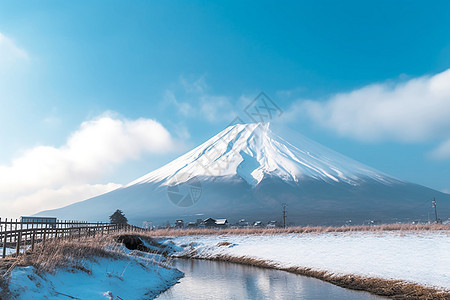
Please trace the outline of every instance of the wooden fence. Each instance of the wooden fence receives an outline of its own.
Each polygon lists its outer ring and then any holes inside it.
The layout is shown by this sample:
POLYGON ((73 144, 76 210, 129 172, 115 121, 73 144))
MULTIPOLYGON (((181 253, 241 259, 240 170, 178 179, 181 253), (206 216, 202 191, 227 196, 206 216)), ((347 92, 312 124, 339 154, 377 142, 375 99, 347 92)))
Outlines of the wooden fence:
POLYGON ((11 249, 15 249, 15 256, 20 255, 21 250, 31 249, 33 252, 35 243, 40 242, 44 242, 49 239, 69 238, 69 239, 100 235, 115 233, 122 231, 145 231, 145 229, 131 225, 106 223, 99 222, 95 223, 75 221, 38 222, 24 222, 16 220, 0 219, 0 244, 2 247, 1 257, 5 259, 7 252, 7 248, 11 249))

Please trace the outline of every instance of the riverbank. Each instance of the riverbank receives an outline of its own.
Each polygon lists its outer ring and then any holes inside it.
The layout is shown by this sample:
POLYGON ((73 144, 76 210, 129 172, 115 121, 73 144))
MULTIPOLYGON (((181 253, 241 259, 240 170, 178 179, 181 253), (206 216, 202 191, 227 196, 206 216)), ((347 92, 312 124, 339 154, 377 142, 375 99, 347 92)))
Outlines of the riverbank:
POLYGON ((285 299, 334 299, 357 300, 386 300, 387 298, 374 295, 366 292, 347 289, 313 278, 273 269, 256 267, 247 265, 220 261, 175 258, 172 262, 174 266, 186 275, 179 282, 157 297, 158 300, 190 299, 201 300, 244 299, 253 300, 276 299, 280 300, 285 299))
POLYGON ((227 261, 287 271, 320 279, 344 287, 359 290, 364 290, 378 295, 391 297, 397 299, 450 299, 450 253, 450 230, 420 231, 340 232, 269 235, 209 235, 172 237, 169 242, 183 249, 172 254, 178 257, 227 261))
POLYGON ((0 275, 0 299, 112 299, 152 299, 176 283, 183 273, 171 267, 169 261, 161 255, 129 250, 114 241, 114 237, 87 238, 80 241, 50 241, 44 245, 39 243, 34 251, 21 256, 17 259, 0 260, 9 264, 0 275))

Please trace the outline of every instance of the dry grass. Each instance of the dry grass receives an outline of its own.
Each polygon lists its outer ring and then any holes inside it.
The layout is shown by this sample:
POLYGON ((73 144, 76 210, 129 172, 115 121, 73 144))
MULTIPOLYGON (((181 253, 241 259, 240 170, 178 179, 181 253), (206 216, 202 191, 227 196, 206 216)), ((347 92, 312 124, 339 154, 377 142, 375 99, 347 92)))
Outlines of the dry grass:
POLYGON ((216 245, 220 247, 221 246, 229 246, 233 244, 229 242, 227 242, 223 241, 225 242, 220 242, 216 245))
MULTIPOLYGON (((48 240, 44 243, 36 243, 33 251, 29 251, 15 259, 12 255, 7 259, 1 261, 10 262, 7 272, 0 273, 0 277, 4 277, 16 266, 34 266, 38 272, 51 272, 59 268, 73 268, 86 271, 83 264, 86 260, 95 261, 96 258, 104 258, 119 259, 125 257, 122 246, 120 238, 127 237, 133 237, 138 240, 141 235, 134 232, 123 232, 114 234, 94 237, 86 237, 79 239, 64 239, 48 240)), ((167 263, 152 260, 151 263, 156 263, 163 267, 167 267, 167 263)), ((134 254, 139 257, 139 252, 134 254)))
MULTIPOLYGON (((16 266, 31 266, 35 267, 37 274, 47 273, 52 273, 58 269, 63 269, 75 271, 81 271, 92 275, 90 267, 98 258, 123 259, 129 259, 129 255, 123 251, 122 244, 117 242, 119 237, 128 236, 139 238, 136 232, 122 232, 108 235, 93 237, 84 237, 80 239, 66 239, 48 240, 44 243, 36 243, 33 251, 28 251, 17 258, 11 255, 4 259, 0 259, 0 286, 2 289, 0 293, 0 300, 4 297, 8 299, 12 298, 11 294, 8 287, 8 283, 11 272, 16 266)), ((145 268, 152 264, 165 268, 169 268, 171 263, 170 259, 150 257, 146 257, 141 251, 130 254, 140 258, 138 263, 145 268)))
POLYGON ((339 232, 353 232, 368 231, 372 232, 391 231, 420 231, 443 230, 450 230, 450 225, 434 224, 419 224, 415 225, 411 224, 382 224, 384 225, 368 226, 370 225, 348 226, 333 227, 317 226, 294 227, 282 228, 236 228, 214 229, 204 229, 200 228, 190 229, 162 229, 146 232, 145 235, 157 237, 158 236, 182 236, 205 235, 231 234, 232 235, 262 235, 285 234, 296 233, 300 234, 305 233, 316 233, 339 232))
POLYGON ((17 266, 34 266, 38 274, 46 272, 52 272, 59 268, 78 270, 88 273, 92 273, 86 266, 86 261, 95 261, 95 258, 104 257, 115 259, 123 255, 119 250, 118 246, 111 237, 103 236, 105 237, 88 238, 84 238, 80 240, 67 240, 69 239, 48 240, 44 243, 39 243, 35 244, 34 251, 28 251, 16 258, 11 255, 5 259, 0 259, 0 287, 2 287, 2 292, 0 292, 0 300, 3 296, 8 299, 12 297, 9 291, 8 284, 11 271, 17 266))
POLYGON ((105 237, 88 238, 77 240, 51 240, 44 243, 40 243, 36 244, 34 251, 30 251, 18 258, 17 265, 24 266, 34 266, 38 272, 51 272, 58 268, 72 267, 77 269, 84 270, 82 262, 86 260, 93 260, 97 257, 104 258, 111 258, 115 259, 121 257, 118 245, 114 243, 111 236, 103 236, 105 237))
MULTIPOLYGON (((316 278, 336 285, 345 288, 362 291, 366 291, 378 295, 394 299, 409 300, 415 299, 420 300, 438 299, 439 300, 450 299, 450 292, 421 286, 416 284, 406 282, 399 280, 390 280, 378 278, 370 278, 353 275, 337 275, 324 271, 317 271, 309 268, 291 267, 280 267, 272 263, 262 260, 255 259, 243 256, 241 257, 235 257, 227 255, 222 255, 211 258, 205 258, 209 260, 216 260, 242 264, 285 271, 304 276, 316 278)), ((197 258, 195 252, 183 256, 183 258, 197 258)))

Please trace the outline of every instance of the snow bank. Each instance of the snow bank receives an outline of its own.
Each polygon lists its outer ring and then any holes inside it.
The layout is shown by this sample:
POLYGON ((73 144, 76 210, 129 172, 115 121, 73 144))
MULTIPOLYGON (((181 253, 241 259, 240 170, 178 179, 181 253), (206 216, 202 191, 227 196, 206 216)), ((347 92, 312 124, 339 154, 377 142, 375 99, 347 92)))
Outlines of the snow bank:
POLYGON ((98 258, 93 261, 84 261, 82 267, 75 267, 57 270, 54 274, 40 274, 32 267, 16 267, 12 272, 9 284, 10 291, 19 299, 67 299, 71 297, 78 299, 151 299, 177 282, 184 274, 174 268, 166 268, 154 262, 162 258, 157 255, 145 254, 139 256, 129 255, 122 259, 98 258))
POLYGON ((224 255, 236 257, 247 257, 271 262, 282 268, 297 267, 329 272, 341 275, 350 274, 387 279, 397 279, 439 289, 450 290, 450 231, 444 231, 424 232, 369 232, 273 235, 249 236, 194 236, 178 237, 171 240, 177 245, 184 246, 185 250, 179 254, 195 253, 196 258, 212 258, 224 255))
MULTIPOLYGON (((16 253, 16 250, 11 248, 6 248, 6 255, 8 255, 16 253)), ((0 256, 3 252, 3 249, 4 248, 0 247, 0 256)), ((23 252, 22 248, 21 251, 22 252, 23 252)))

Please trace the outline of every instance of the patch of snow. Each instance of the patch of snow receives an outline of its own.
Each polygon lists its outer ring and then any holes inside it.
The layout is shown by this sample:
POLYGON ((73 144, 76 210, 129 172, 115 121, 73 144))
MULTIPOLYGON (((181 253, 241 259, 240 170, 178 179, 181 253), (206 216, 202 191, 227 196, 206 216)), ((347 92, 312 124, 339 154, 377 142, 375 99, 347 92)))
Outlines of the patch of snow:
MULTIPOLYGON (((353 274, 368 277, 375 277, 387 279, 397 279, 422 285, 450 290, 450 231, 433 231, 431 232, 373 232, 302 234, 247 236, 213 236, 177 237, 172 240, 178 245, 186 245, 192 242, 198 258, 212 258, 222 255, 228 255, 236 257, 246 257, 273 262, 281 267, 299 267, 331 272, 337 274, 353 274), (217 246, 219 242, 229 242, 232 246, 217 246)), ((193 250, 188 246, 182 254, 193 250)))
POLYGON ((75 268, 60 269, 53 273, 37 273, 34 267, 17 267, 12 271, 8 287, 13 294, 18 296, 14 299, 68 299, 72 297, 76 299, 120 299, 151 299, 174 284, 183 276, 181 272, 175 269, 161 266, 145 256, 128 256, 123 259, 96 258, 94 262, 86 260, 83 265, 85 271, 75 268))
MULTIPOLYGON (((164 239, 156 240, 158 239, 153 239, 150 241, 146 239, 142 238, 141 239, 141 240, 144 246, 151 251, 153 251, 159 253, 174 254, 172 253, 178 252, 183 250, 183 248, 176 245, 175 245, 173 241, 164 239)), ((152 254, 160 257, 162 258, 165 257, 159 254, 152 254)))

